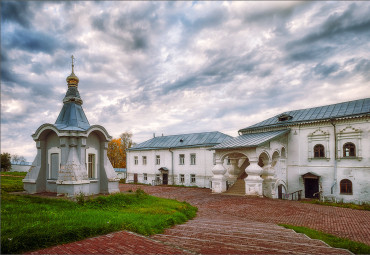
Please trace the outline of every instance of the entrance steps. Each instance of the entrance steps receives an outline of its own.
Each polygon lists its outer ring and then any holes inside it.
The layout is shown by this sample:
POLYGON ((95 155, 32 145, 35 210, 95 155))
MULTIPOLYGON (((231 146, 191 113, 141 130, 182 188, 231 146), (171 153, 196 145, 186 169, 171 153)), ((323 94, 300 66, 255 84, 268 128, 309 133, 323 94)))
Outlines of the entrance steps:
POLYGON ((199 217, 194 220, 189 221, 185 224, 176 226, 166 230, 164 234, 158 234, 151 237, 153 239, 175 247, 184 249, 199 254, 352 254, 345 250, 332 248, 320 240, 311 239, 306 236, 273 224, 238 219, 231 217, 216 217, 212 219, 205 217, 199 217))
POLYGON ((237 179, 233 186, 232 186, 223 194, 234 195, 245 195, 245 184, 244 179, 237 179))

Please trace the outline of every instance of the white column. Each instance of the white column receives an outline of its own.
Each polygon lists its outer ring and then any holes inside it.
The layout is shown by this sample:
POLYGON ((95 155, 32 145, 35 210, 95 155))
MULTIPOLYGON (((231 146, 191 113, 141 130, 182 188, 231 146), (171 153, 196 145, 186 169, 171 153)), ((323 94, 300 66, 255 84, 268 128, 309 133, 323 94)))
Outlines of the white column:
POLYGON ((243 180, 245 181, 245 185, 246 195, 261 196, 261 198, 263 194, 262 185, 263 179, 259 176, 262 174, 263 170, 258 164, 258 158, 256 157, 250 157, 249 160, 250 164, 245 170, 245 172, 249 175, 243 180))
POLYGON ((231 166, 230 167, 228 173, 229 171, 229 174, 228 181, 230 185, 234 184, 235 183, 240 172, 240 167, 239 169, 238 163, 239 159, 230 159, 231 166))
POLYGON ((269 164, 263 167, 263 195, 270 198, 274 198, 275 196, 275 186, 274 188, 277 179, 275 177, 274 179, 275 172, 275 168, 270 164, 269 164))
POLYGON ((226 191, 227 187, 226 188, 226 183, 227 179, 225 175, 226 171, 222 163, 223 163, 220 159, 216 159, 216 164, 213 168, 212 170, 213 174, 212 183, 212 192, 217 193, 221 193, 226 191))

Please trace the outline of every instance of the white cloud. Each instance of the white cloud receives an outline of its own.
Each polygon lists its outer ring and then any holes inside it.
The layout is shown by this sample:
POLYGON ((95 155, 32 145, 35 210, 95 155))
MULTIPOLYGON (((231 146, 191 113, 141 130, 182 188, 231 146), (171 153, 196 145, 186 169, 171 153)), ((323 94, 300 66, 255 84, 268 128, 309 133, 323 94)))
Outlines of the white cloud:
POLYGON ((79 91, 84 102, 83 107, 91 124, 102 124, 114 138, 126 130, 134 132, 134 141, 141 142, 152 137, 153 133, 166 135, 217 130, 235 136, 239 130, 284 111, 334 103, 362 98, 368 96, 370 60, 367 53, 370 49, 368 27, 370 20, 368 14, 370 2, 208 2, 115 2, 111 1, 93 2, 25 2, 23 6, 10 2, 2 3, 2 37, 7 39, 1 41, 2 57, 1 97, 2 101, 1 150, 26 156, 30 162, 36 151, 30 135, 44 122, 54 123, 62 107, 62 100, 67 88, 65 78, 71 73, 70 58, 72 54, 76 57, 75 73, 80 78, 79 91), (16 12, 7 11, 6 4, 14 4, 16 12))

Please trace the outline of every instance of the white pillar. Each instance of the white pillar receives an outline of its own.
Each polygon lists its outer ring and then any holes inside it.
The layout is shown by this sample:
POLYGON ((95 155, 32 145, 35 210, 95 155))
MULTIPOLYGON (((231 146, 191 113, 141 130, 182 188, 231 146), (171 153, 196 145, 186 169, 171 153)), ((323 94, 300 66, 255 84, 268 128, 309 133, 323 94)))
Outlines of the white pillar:
POLYGON ((263 169, 263 195, 270 198, 274 198, 275 196, 275 187, 274 187, 276 180, 276 178, 274 178, 275 170, 269 163, 268 165, 264 166, 263 169))
POLYGON ((262 174, 263 170, 258 164, 258 159, 257 157, 249 158, 250 165, 245 169, 245 172, 249 175, 243 180, 245 181, 245 185, 246 195, 261 196, 262 198, 263 192, 262 186, 263 180, 260 176, 262 174))
POLYGON ((230 159, 231 167, 229 169, 229 174, 228 181, 230 185, 233 185, 236 181, 241 170, 240 169, 238 165, 238 163, 239 159, 230 159))
POLYGON ((227 179, 225 175, 226 171, 226 170, 223 165, 221 160, 220 159, 216 159, 216 164, 213 168, 212 170, 213 174, 212 183, 212 192, 217 193, 221 193, 226 191, 227 190, 226 183, 227 179))

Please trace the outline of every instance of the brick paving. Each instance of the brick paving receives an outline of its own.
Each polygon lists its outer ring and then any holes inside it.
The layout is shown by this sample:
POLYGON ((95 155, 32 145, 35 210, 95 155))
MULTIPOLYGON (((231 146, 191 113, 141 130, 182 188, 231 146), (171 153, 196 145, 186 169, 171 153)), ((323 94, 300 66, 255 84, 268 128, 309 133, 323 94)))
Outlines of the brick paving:
POLYGON ((216 194, 212 194, 209 189, 189 188, 181 188, 161 186, 150 186, 127 184, 120 184, 120 191, 135 190, 139 187, 148 193, 156 196, 175 199, 181 201, 186 201, 199 208, 198 217, 203 216, 211 218, 217 215, 236 217, 246 220, 268 223, 280 224, 281 223, 307 227, 324 232, 370 245, 370 213, 369 211, 318 205, 302 203, 297 201, 293 201, 251 197, 216 194))
POLYGON ((32 252, 29 254, 350 254, 345 250, 331 248, 321 241, 310 239, 303 235, 276 225, 278 223, 283 223, 308 227, 364 243, 370 244, 370 212, 309 204, 292 201, 287 201, 258 198, 212 194, 209 189, 168 187, 162 186, 148 186, 128 184, 120 184, 120 190, 124 192, 130 190, 143 189, 148 193, 156 196, 186 201, 199 208, 196 218, 185 223, 166 230, 163 234, 154 235, 149 238, 125 231, 121 231, 76 242, 57 246, 32 252))

